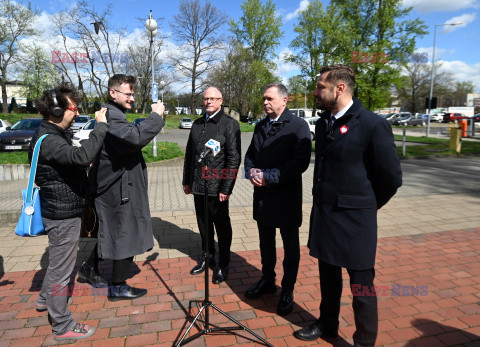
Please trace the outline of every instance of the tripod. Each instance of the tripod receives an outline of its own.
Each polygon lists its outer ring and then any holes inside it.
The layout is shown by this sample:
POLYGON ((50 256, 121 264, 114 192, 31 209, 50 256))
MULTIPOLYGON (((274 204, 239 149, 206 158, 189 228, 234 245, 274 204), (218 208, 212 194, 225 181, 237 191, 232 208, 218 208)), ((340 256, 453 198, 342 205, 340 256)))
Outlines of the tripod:
MULTIPOLYGON (((212 255, 208 251, 209 239, 208 208, 208 201, 207 178, 204 176, 204 206, 205 232, 205 236, 204 245, 206 245, 204 252, 202 254, 205 260, 205 297, 203 301, 193 300, 189 301, 189 311, 192 307, 192 303, 202 303, 199 311, 181 338, 175 346, 179 347, 183 344, 190 342, 201 336, 217 332, 227 332, 237 330, 244 330, 258 339, 266 346, 273 347, 273 345, 269 343, 263 338, 229 315, 220 309, 210 301, 209 292, 209 268, 212 255), (222 327, 210 327, 210 309, 214 309, 221 314, 237 325, 235 326, 220 328, 222 327), (204 318, 204 326, 202 330, 187 338, 186 337, 191 329, 199 319, 203 311, 205 311, 204 318)), ((206 173, 207 168, 205 155, 203 159, 203 165, 206 173)))

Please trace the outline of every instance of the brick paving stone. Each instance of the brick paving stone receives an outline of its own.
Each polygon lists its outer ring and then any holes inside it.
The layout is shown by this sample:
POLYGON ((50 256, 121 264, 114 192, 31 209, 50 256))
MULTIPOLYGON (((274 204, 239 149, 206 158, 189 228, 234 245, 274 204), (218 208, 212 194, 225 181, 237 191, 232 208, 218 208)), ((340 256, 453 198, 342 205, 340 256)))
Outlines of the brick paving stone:
POLYGON ((435 336, 441 341, 448 346, 458 345, 469 341, 471 340, 459 331, 452 331, 454 332, 450 332, 443 334, 435 336))
POLYGON ((127 338, 125 346, 128 347, 141 346, 150 345, 156 343, 158 338, 156 333, 149 333, 151 334, 146 334, 138 335, 127 337, 127 338))

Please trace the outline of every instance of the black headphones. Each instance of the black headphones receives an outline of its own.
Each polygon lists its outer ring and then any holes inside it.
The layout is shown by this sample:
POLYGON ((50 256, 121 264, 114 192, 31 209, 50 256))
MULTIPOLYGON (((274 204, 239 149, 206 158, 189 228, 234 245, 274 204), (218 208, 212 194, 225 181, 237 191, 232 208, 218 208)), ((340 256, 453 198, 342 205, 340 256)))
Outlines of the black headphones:
POLYGON ((64 111, 60 106, 59 108, 58 104, 55 91, 53 88, 51 91, 51 94, 53 101, 54 104, 50 111, 51 111, 51 114, 55 117, 62 117, 64 113, 64 111))

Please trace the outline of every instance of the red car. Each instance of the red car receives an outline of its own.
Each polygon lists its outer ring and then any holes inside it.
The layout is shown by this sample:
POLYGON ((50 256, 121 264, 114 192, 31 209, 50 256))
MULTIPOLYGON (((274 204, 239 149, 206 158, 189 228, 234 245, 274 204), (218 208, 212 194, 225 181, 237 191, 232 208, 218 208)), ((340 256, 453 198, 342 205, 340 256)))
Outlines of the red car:
POLYGON ((464 115, 465 114, 457 113, 446 113, 444 116, 443 122, 445 123, 452 122, 456 120, 468 119, 470 118, 464 115))

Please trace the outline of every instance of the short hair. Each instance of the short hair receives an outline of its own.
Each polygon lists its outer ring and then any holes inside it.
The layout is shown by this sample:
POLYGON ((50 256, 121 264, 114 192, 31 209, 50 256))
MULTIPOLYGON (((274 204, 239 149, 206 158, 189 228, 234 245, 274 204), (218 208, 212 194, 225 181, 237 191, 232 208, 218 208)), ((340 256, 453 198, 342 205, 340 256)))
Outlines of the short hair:
POLYGON ((134 88, 136 84, 136 78, 133 76, 126 75, 122 74, 116 74, 110 78, 108 82, 108 89, 114 89, 119 87, 123 84, 125 83, 129 84, 131 88, 134 88))
MULTIPOLYGON (((69 99, 76 104, 80 104, 83 99, 83 97, 76 87, 69 83, 62 83, 54 88, 55 94, 56 94, 57 106, 61 108, 65 111, 69 105, 69 99)), ((53 109, 54 105, 51 89, 49 89, 44 91, 41 97, 36 100, 35 105, 36 109, 40 112, 45 120, 49 120, 51 115, 52 115, 51 110, 53 109)))
POLYGON ((328 66, 324 66, 320 71, 320 75, 329 72, 325 80, 333 84, 337 84, 341 82, 345 83, 351 92, 353 92, 355 85, 355 72, 350 66, 342 64, 335 64, 328 66))
POLYGON ((287 89, 284 84, 275 82, 274 83, 270 83, 264 86, 263 88, 263 92, 264 94, 266 90, 273 87, 276 87, 278 91, 278 94, 282 96, 283 97, 288 97, 288 93, 287 89))

